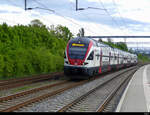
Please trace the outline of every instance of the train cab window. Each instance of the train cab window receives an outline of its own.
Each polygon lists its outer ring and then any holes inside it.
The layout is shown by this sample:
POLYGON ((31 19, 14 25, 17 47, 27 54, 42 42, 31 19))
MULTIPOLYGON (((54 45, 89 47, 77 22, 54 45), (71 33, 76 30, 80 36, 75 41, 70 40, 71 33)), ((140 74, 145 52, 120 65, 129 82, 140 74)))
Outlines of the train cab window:
POLYGON ((92 51, 87 59, 88 60, 93 60, 94 56, 94 51, 92 51))
POLYGON ((71 59, 83 59, 85 56, 87 49, 87 48, 73 47, 72 46, 69 50, 69 55, 71 59))
POLYGON ((81 42, 83 43, 71 42, 69 45, 69 57, 72 59, 84 59, 85 56, 88 48, 89 43, 85 43, 81 42))

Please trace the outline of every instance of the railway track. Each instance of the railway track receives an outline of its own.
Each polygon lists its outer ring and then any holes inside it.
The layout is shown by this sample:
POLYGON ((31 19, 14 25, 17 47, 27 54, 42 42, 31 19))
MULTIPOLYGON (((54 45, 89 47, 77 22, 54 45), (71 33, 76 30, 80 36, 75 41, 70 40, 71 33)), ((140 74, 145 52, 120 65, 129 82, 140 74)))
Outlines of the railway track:
POLYGON ((76 87, 80 85, 82 85, 92 80, 83 80, 85 81, 75 82, 71 82, 67 83, 67 82, 64 84, 58 86, 54 85, 57 87, 51 88, 56 90, 51 90, 50 92, 50 89, 45 91, 46 92, 42 93, 43 91, 41 92, 39 91, 35 93, 32 94, 34 95, 24 96, 26 97, 22 96, 21 97, 14 99, 10 100, 10 99, 8 100, 7 98, 7 102, 6 104, 6 100, 2 100, 2 102, 0 104, 1 105, 3 106, 0 106, 0 111, 3 112, 9 112, 14 111, 20 108, 28 105, 41 100, 46 99, 44 98, 55 96, 56 94, 60 94, 60 93, 72 88, 76 87), (12 104, 15 103, 15 105, 12 104), (20 102, 21 100, 21 104, 20 102))
POLYGON ((29 84, 35 83, 38 82, 47 80, 60 77, 61 76, 63 76, 63 72, 59 72, 55 73, 46 75, 41 75, 29 77, 17 79, 4 80, 3 82, 1 79, 0 84, 0 91, 12 88, 14 88, 22 86, 29 84))
POLYGON ((58 83, 42 87, 34 89, 27 91, 26 91, 12 95, 4 97, 1 97, 0 100, 0 112, 10 112, 20 108, 27 105, 41 100, 42 99, 46 98, 47 97, 55 95, 69 89, 85 83, 89 81, 90 80, 86 80, 79 82, 75 82, 65 81, 58 83))
MULTIPOLYGON (((86 83, 96 79, 97 78, 94 78, 90 80, 86 80, 78 82, 74 82, 62 81, 58 83, 37 88, 31 90, 25 91, 12 95, 7 96, 5 97, 1 97, 0 100, 0 112, 9 112, 14 111, 31 104, 37 102, 38 102, 46 98, 54 96, 63 92, 69 89, 76 88, 74 87, 80 86, 86 83)), ((61 109, 57 111, 64 111, 64 108, 61 109)), ((85 96, 80 97, 81 100, 84 97, 88 97, 84 95, 85 96)), ((74 102, 72 102, 71 106, 74 105, 74 102)), ((122 72, 124 73, 128 71, 129 71, 129 70, 122 72)), ((123 73, 118 74, 120 75, 123 73)), ((134 67, 131 68, 134 69, 134 67)), ((92 92, 94 91, 89 91, 92 92)), ((66 108, 68 108, 67 106, 66 108)))
POLYGON ((123 84, 124 83, 128 81, 137 69, 132 69, 134 70, 129 70, 127 73, 127 71, 120 74, 107 81, 102 84, 91 90, 85 94, 81 96, 72 102, 68 104, 62 108, 57 111, 59 112, 96 112, 109 111, 109 113, 112 109, 112 104, 110 104, 110 105, 107 103, 110 103, 111 99, 112 99, 123 84), (109 106, 107 108, 107 104, 109 106))
POLYGON ((117 106, 120 99, 120 97, 122 94, 127 85, 135 72, 136 72, 136 70, 132 70, 134 71, 132 72, 123 80, 122 81, 108 96, 99 107, 96 111, 97 112, 112 112, 110 111, 114 112, 117 106))

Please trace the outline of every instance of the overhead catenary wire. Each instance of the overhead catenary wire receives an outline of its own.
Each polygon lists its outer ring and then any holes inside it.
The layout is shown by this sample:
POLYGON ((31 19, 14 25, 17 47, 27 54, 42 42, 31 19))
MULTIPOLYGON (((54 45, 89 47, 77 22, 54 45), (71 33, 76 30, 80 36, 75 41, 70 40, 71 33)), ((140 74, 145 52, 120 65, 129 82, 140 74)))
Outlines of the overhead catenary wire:
MULTIPOLYGON (((114 5, 118 11, 118 15, 119 14, 122 21, 125 26, 125 28, 129 31, 127 32, 131 33, 128 26, 126 22, 122 16, 116 3, 115 0, 112 0, 114 5)), ((124 38, 124 41, 127 42, 127 38, 124 38)))
MULTIPOLYGON (((53 11, 53 13, 55 13, 57 15, 64 18, 65 20, 67 20, 74 24, 82 28, 84 27, 79 24, 78 23, 72 20, 73 20, 64 16, 63 15, 57 12, 56 11, 54 12, 54 10, 52 10, 46 7, 48 7, 41 3, 42 3, 36 0, 33 0, 36 3, 42 6, 42 7, 44 7, 43 10, 45 8, 49 9, 49 10, 53 11)), ((91 29, 88 28, 86 28, 89 31, 93 33, 95 33, 95 32, 93 32, 93 30, 91 31, 91 29)), ((91 20, 89 17, 84 15, 88 20, 91 20)), ((107 9, 105 7, 103 7, 103 10, 105 10, 107 12, 107 9)), ((97 9, 97 8, 94 8, 94 7, 88 7, 89 8, 97 9)), ((102 9, 102 8, 98 8, 98 9, 102 9)), ((36 8, 39 8, 39 7, 36 7, 36 8)), ((98 27, 97 25, 95 24, 98 27)), ((110 34, 110 31, 109 34, 110 34)), ((41 9, 42 9, 42 8, 41 9)))
POLYGON ((115 1, 116 0, 112 0, 113 4, 117 10, 118 13, 120 17, 123 24, 127 27, 127 25, 121 14, 117 5, 115 1))
MULTIPOLYGON (((79 26, 79 27, 83 27, 81 25, 68 18, 66 18, 66 17, 62 15, 57 12, 54 13, 59 16, 60 16, 69 21, 79 26)), ((103 9, 105 9, 105 13, 106 11, 107 13, 112 19, 114 23, 118 26, 117 22, 115 21, 113 17, 112 17, 104 6, 103 3, 101 3, 101 2, 100 0, 101 6, 102 4, 103 9)), ((45 5, 41 3, 36 1, 37 0, 34 0, 36 3, 44 7, 45 9, 45 6, 47 9, 47 6, 46 6, 45 5)), ((87 29, 90 31, 92 30, 87 29)), ((87 17, 87 16, 86 15, 86 17, 87 17)), ((88 18, 89 20, 89 17, 88 18)), ((119 26, 119 28, 120 28, 120 27, 119 26)), ((122 29, 122 28, 121 27, 121 29, 122 29)), ((93 33, 93 32, 92 31, 92 33, 93 33)))
POLYGON ((8 0, 9 2, 10 3, 14 5, 15 6, 20 7, 22 7, 12 1, 10 0, 8 0))
MULTIPOLYGON (((21 22, 17 22, 13 20, 8 19, 0 18, 0 20, 2 20, 4 24, 6 21, 12 24, 15 24, 16 25, 20 23, 21 22)), ((17 7, 22 7, 18 5, 17 4, 10 0, 8 0, 10 2, 8 3, 12 3, 10 4, 17 7)), ((45 17, 44 19, 42 16, 41 19, 42 17, 44 21, 45 20, 46 21, 45 17)), ((49 20, 47 20, 47 21, 51 21, 49 20)), ((12 19, 13 19, 13 18, 12 17, 12 19)))
POLYGON ((126 22, 122 16, 116 3, 115 0, 112 0, 114 5, 116 8, 120 17, 122 22, 125 26, 129 33, 130 33, 128 26, 126 22))
MULTIPOLYGON (((85 15, 81 15, 87 18, 86 19, 90 20, 89 21, 89 22, 93 22, 89 19, 90 18, 85 15)), ((71 2, 70 1, 71 6, 73 6, 75 5, 71 2)), ((94 22, 93 24, 99 28, 94 22)), ((92 33, 98 34, 100 33, 96 33, 94 32, 92 33)), ((90 29, 92 28, 88 28, 92 31, 94 31, 90 29)), ((77 13, 72 14, 75 15, 77 13)), ((74 11, 74 10, 73 9, 73 11, 74 11)), ((80 13, 79 12, 79 14, 80 14, 80 13)))
MULTIPOLYGON (((54 12, 52 13, 56 13, 55 14, 60 16, 66 19, 67 20, 68 20, 77 25, 80 26, 79 24, 75 22, 70 19, 69 19, 62 15, 53 10, 54 12)), ((48 7, 41 3, 35 0, 32 0, 35 2, 45 8, 50 9, 48 7)), ((50 10, 52 10, 51 8, 50 10)))
MULTIPOLYGON (((56 12, 52 12, 55 14, 59 16, 64 18, 64 19, 69 21, 78 26, 81 28, 83 28, 83 26, 82 26, 76 22, 74 21, 70 18, 68 18, 59 13, 55 11, 56 12)), ((37 0, 32 0, 35 2, 45 8, 49 9, 49 8, 40 2, 35 1, 37 0)), ((89 28, 85 28, 92 33, 94 32, 89 29, 89 28)), ((50 10, 52 10, 51 8, 50 10)))
MULTIPOLYGON (((89 17, 89 12, 88 15, 87 14, 83 14, 83 12, 82 11, 80 12, 80 10, 78 11, 79 14, 85 17, 85 18, 89 20, 89 22, 95 22, 89 17), (80 14, 81 12, 82 14, 80 14), (83 14, 83 15, 82 14, 83 14)), ((112 33, 104 28, 103 27, 100 27, 97 24, 93 23, 97 28, 102 28, 102 29, 106 30, 107 33, 108 33, 108 35, 113 35, 111 34, 112 33)), ((70 1, 70 3, 73 6, 75 5, 70 1)), ((98 8, 98 9, 102 9, 102 8, 98 8)), ((97 14, 97 15, 100 15, 100 14, 97 14)), ((99 35, 100 33, 97 33, 99 35)), ((96 10, 97 8, 95 8, 96 10)))
MULTIPOLYGON (((106 9, 102 1, 100 0, 98 0, 98 1, 103 8, 107 10, 103 10, 107 13, 108 17, 109 15, 116 26, 117 27, 121 29, 122 30, 124 29, 120 28, 119 24, 117 23, 113 16, 112 17, 108 11, 108 9, 106 9)), ((124 31, 123 33, 125 34, 124 31)))
MULTIPOLYGON (((56 13, 55 14, 64 18, 67 20, 68 20, 75 24, 79 26, 82 26, 80 25, 79 24, 75 22, 70 19, 69 19, 55 11, 52 13, 56 13)), ((36 1, 37 0, 34 0, 34 1, 45 8, 50 9, 48 7, 41 3, 36 1)), ((52 10, 51 8, 50 10, 52 10)))
MULTIPOLYGON (((115 7, 119 15, 122 22, 122 23, 127 30, 129 31, 126 23, 121 15, 121 14, 118 7, 117 6, 116 2, 114 1, 116 0, 112 0, 113 4, 115 7)), ((124 42, 126 43, 127 38, 124 38, 124 42)), ((125 32, 126 32, 126 31, 125 30, 125 32)))
MULTIPOLYGON (((67 20, 72 23, 82 28, 83 26, 79 24, 75 21, 70 18, 66 17, 59 13, 55 11, 54 13, 59 16, 65 18, 63 19, 67 20)), ((115 24, 118 25, 117 23, 114 19, 110 14, 107 9, 106 9, 101 1, 102 0, 99 0, 104 10, 112 19, 115 24)), ((52 10, 46 7, 48 6, 46 6, 40 2, 36 0, 33 0, 33 1, 42 6, 45 8, 45 7, 50 10, 52 10)), ((84 15, 87 19, 91 21, 91 18, 90 20, 89 16, 84 15)), ((85 28, 89 31, 91 32, 94 33, 96 32, 93 32, 93 30, 91 31, 91 29, 87 28, 85 28)), ((19 6, 16 4, 10 0, 8 0, 16 6, 19 6)), ((87 7, 89 8, 98 9, 103 9, 101 8, 87 7)), ((94 25, 98 27, 96 24, 94 25)), ((108 32, 109 34, 111 33, 109 32, 108 32)), ((115 0, 114 3, 115 5, 115 0)))
MULTIPOLYGON (((69 18, 67 18, 64 16, 56 12, 54 13, 59 16, 60 16, 69 21, 76 25, 77 25, 81 28, 83 28, 83 26, 82 26, 69 18)), ((88 28, 86 28, 87 30, 93 33, 93 31, 92 31, 88 28)), ((95 33, 95 32, 94 31, 94 33, 95 33)))
MULTIPOLYGON (((110 35, 112 35, 112 33, 104 28, 100 27, 96 24, 94 23, 95 26, 99 28, 101 28, 105 30, 106 30, 106 32, 110 35)), ((84 15, 89 21, 93 22, 93 19, 89 18, 89 16, 88 15, 84 15)))

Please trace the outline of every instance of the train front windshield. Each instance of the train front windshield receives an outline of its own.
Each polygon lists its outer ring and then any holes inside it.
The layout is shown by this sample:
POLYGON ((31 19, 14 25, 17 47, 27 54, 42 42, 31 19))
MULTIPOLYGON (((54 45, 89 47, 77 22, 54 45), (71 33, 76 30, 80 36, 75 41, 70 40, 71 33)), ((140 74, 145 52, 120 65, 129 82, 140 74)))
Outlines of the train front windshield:
POLYGON ((80 43, 81 44, 77 43, 70 43, 69 46, 69 57, 72 59, 84 59, 86 53, 88 48, 88 44, 80 43))

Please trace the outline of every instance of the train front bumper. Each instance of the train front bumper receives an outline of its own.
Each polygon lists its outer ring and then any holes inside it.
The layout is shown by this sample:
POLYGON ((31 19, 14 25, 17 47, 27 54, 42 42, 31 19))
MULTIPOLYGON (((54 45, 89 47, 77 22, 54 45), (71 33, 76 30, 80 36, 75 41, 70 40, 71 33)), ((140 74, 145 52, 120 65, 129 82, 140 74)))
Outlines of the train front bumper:
POLYGON ((73 74, 78 74, 87 75, 87 74, 90 69, 90 68, 85 67, 71 66, 64 66, 64 73, 73 74))

